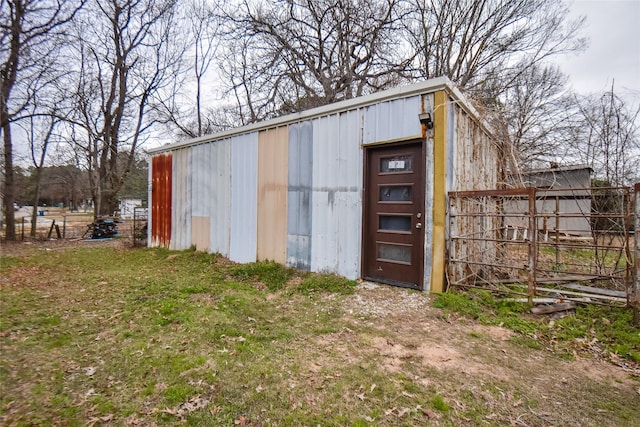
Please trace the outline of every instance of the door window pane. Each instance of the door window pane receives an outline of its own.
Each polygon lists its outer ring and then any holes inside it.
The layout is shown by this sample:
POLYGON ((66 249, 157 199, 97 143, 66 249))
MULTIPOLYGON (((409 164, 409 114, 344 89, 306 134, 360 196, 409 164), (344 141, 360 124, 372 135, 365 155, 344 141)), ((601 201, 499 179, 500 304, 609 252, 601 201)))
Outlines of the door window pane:
POLYGON ((411 232, 411 216, 403 215, 379 215, 379 231, 392 231, 411 232))
POLYGON ((379 201, 385 202, 389 201, 394 202, 408 202, 412 201, 412 185, 388 185, 386 186, 380 186, 379 195, 379 201))
POLYGON ((408 155, 400 155, 389 157, 382 157, 380 160, 380 173, 401 172, 408 172, 412 171, 412 155, 406 154, 408 155))
POLYGON ((385 243, 378 243, 377 252, 378 261, 379 260, 398 263, 411 264, 411 255, 412 249, 411 245, 404 245, 385 243))

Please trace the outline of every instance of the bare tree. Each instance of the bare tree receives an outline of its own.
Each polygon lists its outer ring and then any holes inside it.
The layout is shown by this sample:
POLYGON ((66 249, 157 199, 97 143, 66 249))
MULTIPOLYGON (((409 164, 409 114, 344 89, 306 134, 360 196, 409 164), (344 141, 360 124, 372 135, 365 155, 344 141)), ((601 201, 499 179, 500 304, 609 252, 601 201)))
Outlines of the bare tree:
POLYGON ((635 104, 627 101, 616 93, 612 82, 611 90, 599 95, 592 95, 576 98, 579 114, 573 129, 574 144, 570 147, 569 155, 592 168, 596 179, 603 181, 608 185, 628 185, 640 179, 640 130, 638 126, 638 119, 640 115, 640 104, 635 104))
POLYGON ((242 114, 244 122, 252 122, 271 116, 300 110, 358 96, 396 85, 405 77, 405 70, 413 59, 399 35, 404 11, 401 0, 279 0, 270 2, 245 0, 227 16, 235 26, 232 35, 233 43, 229 50, 225 70, 232 84, 231 91, 244 108, 242 114))
POLYGON ((33 208, 32 212, 30 237, 35 238, 37 226, 37 208, 39 204, 41 185, 42 173, 47 155, 48 148, 54 137, 55 128, 59 125, 60 121, 57 117, 57 113, 53 112, 50 114, 38 116, 33 115, 21 122, 24 128, 29 144, 31 160, 34 168, 32 175, 35 181, 34 193, 32 202, 33 208))
POLYGON ((118 0, 100 1, 94 0, 80 17, 76 30, 77 34, 76 53, 81 68, 70 75, 72 81, 75 114, 70 123, 79 128, 72 136, 74 141, 85 153, 96 217, 113 213, 118 207, 117 194, 131 168, 136 150, 144 143, 147 133, 158 119, 152 108, 171 95, 167 91, 175 77, 180 61, 181 52, 172 48, 174 35, 178 28, 174 21, 176 0, 118 0), (126 153, 124 162, 120 153, 126 153))
POLYGON ((496 105, 494 110, 506 125, 508 130, 508 139, 515 151, 520 168, 529 169, 560 160, 564 151, 563 146, 570 143, 573 123, 572 117, 576 112, 573 94, 565 88, 567 78, 557 67, 534 64, 519 75, 501 97, 501 106, 496 105))
POLYGON ((219 63, 223 35, 226 30, 220 3, 212 3, 206 0, 189 0, 181 10, 180 19, 184 31, 172 42, 180 43, 184 52, 181 72, 174 81, 174 86, 171 91, 173 95, 157 106, 158 113, 170 127, 176 128, 182 135, 193 138, 232 126, 226 119, 225 106, 219 103, 214 107, 207 108, 202 96, 207 94, 211 97, 214 92, 216 80, 212 72, 219 63))
POLYGON ((586 41, 578 36, 585 18, 568 21, 568 9, 565 3, 552 0, 410 0, 410 8, 415 11, 407 26, 410 42, 416 53, 417 75, 426 78, 446 76, 476 96, 490 103, 497 98, 533 65, 541 63, 553 55, 577 51, 584 48, 586 41))
POLYGON ((6 240, 15 240, 15 219, 13 209, 15 195, 13 169, 13 154, 12 123, 21 119, 21 115, 27 108, 39 104, 38 96, 42 90, 58 77, 63 68, 57 66, 57 53, 66 37, 66 27, 83 5, 85 0, 70 1, 54 0, 0 0, 0 129, 3 135, 4 172, 4 201, 6 224, 6 240))

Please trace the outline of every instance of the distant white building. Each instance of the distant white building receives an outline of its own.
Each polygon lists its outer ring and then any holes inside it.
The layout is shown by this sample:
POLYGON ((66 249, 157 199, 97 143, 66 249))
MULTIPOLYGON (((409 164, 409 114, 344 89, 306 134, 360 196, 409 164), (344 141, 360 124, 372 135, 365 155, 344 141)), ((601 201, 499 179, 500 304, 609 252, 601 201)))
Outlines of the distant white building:
POLYGON ((133 219, 134 215, 134 208, 142 206, 142 199, 125 198, 120 200, 119 211, 121 219, 133 219))
MULTIPOLYGON (((536 207, 538 226, 538 231, 545 232, 556 232, 572 236, 589 236, 591 232, 590 216, 592 207, 591 180, 591 168, 583 165, 575 166, 560 166, 543 169, 530 170, 510 177, 511 184, 515 187, 533 187, 539 190, 537 194, 536 207)), ((511 200, 505 204, 505 212, 510 215, 508 227, 528 228, 528 220, 516 218, 512 215, 519 213, 528 211, 528 202, 524 200, 511 200)))

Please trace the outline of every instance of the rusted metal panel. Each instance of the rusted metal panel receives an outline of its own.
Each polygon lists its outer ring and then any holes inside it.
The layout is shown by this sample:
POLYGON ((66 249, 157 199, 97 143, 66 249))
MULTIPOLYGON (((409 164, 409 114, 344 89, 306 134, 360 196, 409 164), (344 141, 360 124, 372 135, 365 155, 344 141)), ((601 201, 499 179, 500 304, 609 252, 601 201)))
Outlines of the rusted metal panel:
POLYGON ((169 246, 171 239, 172 207, 172 156, 169 152, 168 154, 160 154, 152 157, 151 178, 151 235, 150 244, 153 246, 169 246))
POLYGON ((191 184, 192 180, 191 155, 192 151, 190 147, 174 151, 173 156, 173 165, 172 194, 173 202, 171 232, 171 241, 170 248, 179 250, 188 249, 191 245, 191 184))
POLYGON ((230 260, 238 262, 251 262, 256 261, 257 249, 257 226, 258 156, 258 132, 253 132, 248 134, 232 137, 231 142, 231 209, 230 260))
POLYGON ((288 222, 287 265, 306 270, 311 269, 311 244, 312 214, 311 209, 313 157, 313 138, 312 125, 310 121, 300 123, 289 126, 289 160, 288 183, 288 209, 287 218, 288 222))
POLYGON ((352 111, 345 113, 320 118, 313 121, 313 151, 312 236, 311 267, 312 271, 328 271, 337 273, 350 278, 360 277, 362 225, 363 152, 360 142, 361 111, 352 111))
POLYGON ((287 235, 288 164, 288 127, 281 127, 260 132, 258 138, 258 204, 257 237, 257 256, 259 260, 269 259, 283 264, 286 263, 287 235))

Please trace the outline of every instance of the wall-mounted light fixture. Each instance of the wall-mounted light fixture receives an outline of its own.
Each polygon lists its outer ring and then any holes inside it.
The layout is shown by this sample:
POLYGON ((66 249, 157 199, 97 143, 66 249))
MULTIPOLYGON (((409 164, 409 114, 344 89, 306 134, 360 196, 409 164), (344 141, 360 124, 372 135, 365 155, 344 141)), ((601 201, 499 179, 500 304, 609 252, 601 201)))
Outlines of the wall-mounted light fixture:
POLYGON ((433 129, 433 123, 431 115, 431 113, 428 112, 419 114, 419 120, 421 124, 426 126, 426 129, 433 129))

